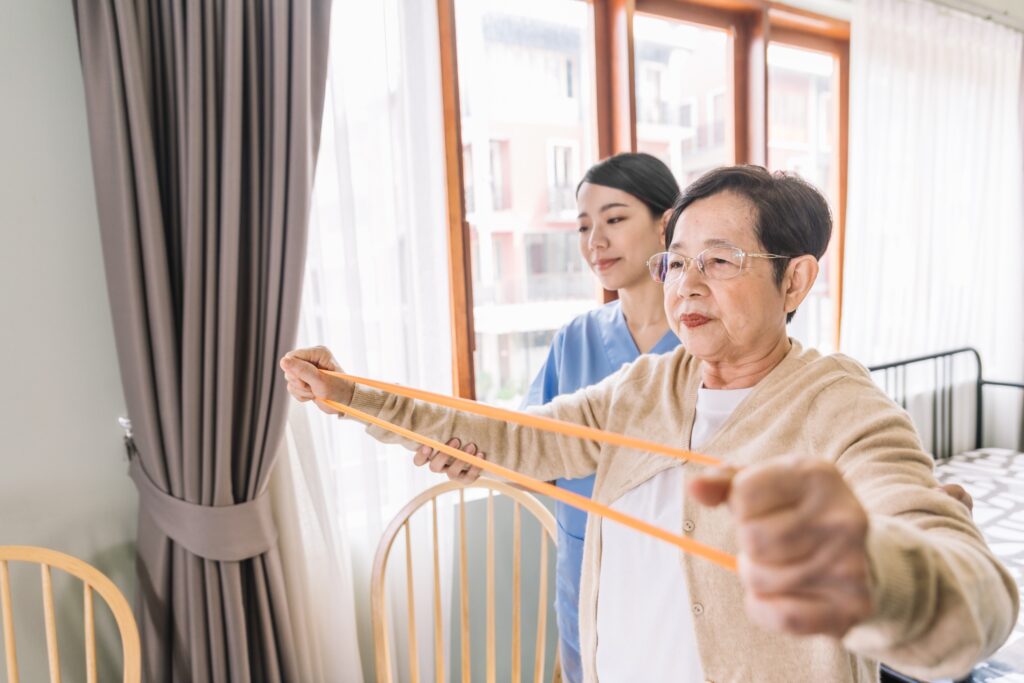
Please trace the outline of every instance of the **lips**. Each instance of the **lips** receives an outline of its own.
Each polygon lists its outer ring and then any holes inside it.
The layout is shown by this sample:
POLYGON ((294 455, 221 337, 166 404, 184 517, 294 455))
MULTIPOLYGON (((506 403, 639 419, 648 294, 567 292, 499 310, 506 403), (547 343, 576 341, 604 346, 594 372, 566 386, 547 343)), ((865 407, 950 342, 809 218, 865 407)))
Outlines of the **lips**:
POLYGON ((699 314, 692 314, 684 314, 678 317, 681 323, 688 328, 695 328, 703 325, 710 321, 710 318, 699 314))
POLYGON ((611 258, 607 259, 600 259, 593 262, 594 268, 599 271, 604 271, 610 268, 616 264, 620 259, 618 258, 611 258))

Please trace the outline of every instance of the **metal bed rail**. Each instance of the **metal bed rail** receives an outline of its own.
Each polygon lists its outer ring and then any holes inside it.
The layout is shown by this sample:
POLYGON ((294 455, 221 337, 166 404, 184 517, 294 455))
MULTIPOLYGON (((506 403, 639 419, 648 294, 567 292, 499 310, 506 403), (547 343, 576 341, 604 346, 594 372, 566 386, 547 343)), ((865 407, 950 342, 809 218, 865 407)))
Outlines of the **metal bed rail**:
POLYGON ((956 379, 957 357, 973 358, 975 371, 968 383, 973 384, 974 404, 974 449, 983 447, 984 407, 983 389, 987 386, 996 386, 1016 388, 1024 391, 1024 384, 984 379, 981 356, 974 347, 963 347, 947 351, 871 366, 867 369, 890 397, 904 408, 908 409, 908 368, 931 363, 933 383, 931 390, 931 418, 932 449, 935 457, 944 459, 952 456, 954 448, 953 434, 955 398, 955 388, 963 384, 956 379), (881 382, 877 377, 881 373, 881 382))

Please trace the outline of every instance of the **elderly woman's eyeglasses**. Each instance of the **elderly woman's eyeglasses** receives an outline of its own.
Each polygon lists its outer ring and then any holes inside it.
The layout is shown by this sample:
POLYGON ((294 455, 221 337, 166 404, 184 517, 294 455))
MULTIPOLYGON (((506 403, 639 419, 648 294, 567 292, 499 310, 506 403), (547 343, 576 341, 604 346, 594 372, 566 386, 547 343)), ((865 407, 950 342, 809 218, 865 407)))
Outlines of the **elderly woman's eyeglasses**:
POLYGON ((652 256, 647 262, 652 278, 658 283, 671 284, 677 280, 695 263, 699 271, 707 278, 717 280, 725 280, 733 278, 740 274, 748 258, 786 259, 790 257, 766 253, 748 253, 738 247, 716 246, 704 250, 695 257, 688 257, 672 252, 661 252, 652 256))

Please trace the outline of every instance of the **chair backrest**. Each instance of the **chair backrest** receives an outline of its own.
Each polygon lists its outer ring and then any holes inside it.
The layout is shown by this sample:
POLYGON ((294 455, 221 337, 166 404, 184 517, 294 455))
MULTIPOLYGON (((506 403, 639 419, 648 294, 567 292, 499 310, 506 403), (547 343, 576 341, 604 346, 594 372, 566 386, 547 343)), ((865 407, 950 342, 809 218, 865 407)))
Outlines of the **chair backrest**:
MULTIPOLYGON (((410 524, 413 514, 429 502, 431 506, 431 525, 433 541, 433 625, 435 681, 444 681, 445 644, 442 623, 442 607, 438 537, 438 496, 458 490, 458 560, 460 645, 462 682, 469 683, 471 674, 468 557, 466 532, 465 489, 483 489, 487 490, 486 511, 486 669, 488 683, 496 681, 494 493, 505 496, 513 502, 512 519, 513 523, 511 682, 519 683, 521 679, 521 558, 521 509, 525 508, 540 524, 538 604, 533 682, 543 683, 547 626, 548 543, 555 545, 557 541, 555 518, 531 493, 503 482, 481 478, 469 485, 447 482, 432 487, 411 500, 389 524, 378 545, 371 578, 371 603, 377 680, 381 683, 392 683, 395 679, 392 669, 388 621, 385 600, 385 580, 389 555, 399 533, 404 532, 408 630, 409 680, 418 683, 420 676, 413 582, 413 559, 410 524)), ((560 680, 559 661, 556 653, 552 680, 560 680)))
POLYGON ((29 546, 0 546, 0 607, 2 618, 8 683, 18 683, 19 679, 11 597, 9 562, 22 562, 40 565, 47 650, 51 682, 58 683, 61 679, 51 572, 51 568, 56 568, 81 580, 84 585, 84 610, 85 650, 87 681, 93 683, 97 682, 96 663, 96 643, 94 613, 94 593, 98 593, 110 608, 118 626, 122 642, 124 683, 138 683, 141 679, 141 655, 138 629, 129 603, 111 580, 95 568, 80 559, 52 550, 29 546))

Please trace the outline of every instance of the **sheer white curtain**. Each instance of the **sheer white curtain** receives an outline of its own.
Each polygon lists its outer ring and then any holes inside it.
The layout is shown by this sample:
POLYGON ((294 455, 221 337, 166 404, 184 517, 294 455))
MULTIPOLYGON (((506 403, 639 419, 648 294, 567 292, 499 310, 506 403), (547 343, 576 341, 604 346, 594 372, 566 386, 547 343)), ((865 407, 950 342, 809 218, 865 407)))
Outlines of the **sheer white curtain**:
MULTIPOLYGON (((1022 147, 1020 126, 1022 35, 1008 28, 921 0, 860 0, 855 3, 851 26, 851 73, 848 201, 841 350, 869 364, 970 345, 979 348, 989 378, 1020 381, 1024 375, 1024 221, 1022 214, 1022 147)), ((1006 396, 985 390, 989 416, 1001 424, 989 437, 1013 441, 1020 422, 1020 409, 997 415, 1006 396)))
MULTIPOLYGON (((346 371, 446 393, 451 393, 451 349, 449 317, 443 127, 435 2, 336 0, 333 13, 330 69, 321 149, 316 177, 300 335, 301 345, 329 345, 346 371)), ((287 581, 306 652, 306 681, 369 681, 373 670, 372 633, 370 629, 369 576, 377 543, 390 518, 418 492, 441 479, 413 466, 408 450, 378 445, 359 426, 325 417, 309 406, 296 406, 290 413, 288 435, 274 484, 274 500, 285 543, 287 581)), ((432 680, 432 571, 417 572, 416 595, 421 668, 425 680, 432 680)), ((395 622, 405 624, 404 571, 388 603, 395 607, 395 622)), ((450 524, 441 520, 443 573, 450 577, 450 524)), ((431 548, 425 524, 413 528, 419 550, 431 548)), ((398 542, 391 564, 403 568, 404 543, 398 542)), ((398 652, 404 652, 404 628, 394 628, 398 652)))

